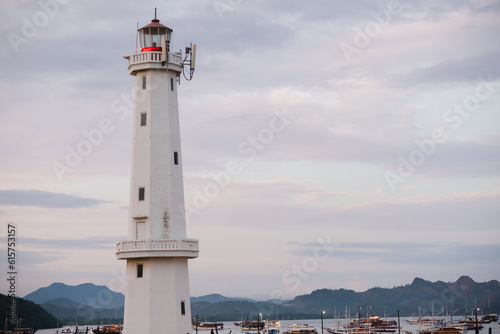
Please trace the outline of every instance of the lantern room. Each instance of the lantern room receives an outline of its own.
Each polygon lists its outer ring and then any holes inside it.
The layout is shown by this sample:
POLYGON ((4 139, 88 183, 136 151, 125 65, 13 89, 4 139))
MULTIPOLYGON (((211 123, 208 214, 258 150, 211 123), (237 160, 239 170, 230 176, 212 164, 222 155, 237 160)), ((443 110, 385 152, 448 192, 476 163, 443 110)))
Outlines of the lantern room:
POLYGON ((166 52, 169 52, 170 44, 171 34, 173 30, 161 24, 155 14, 155 18, 151 22, 151 23, 143 27, 138 30, 141 47, 141 52, 156 51, 162 51, 162 42, 164 41, 166 49, 166 52))

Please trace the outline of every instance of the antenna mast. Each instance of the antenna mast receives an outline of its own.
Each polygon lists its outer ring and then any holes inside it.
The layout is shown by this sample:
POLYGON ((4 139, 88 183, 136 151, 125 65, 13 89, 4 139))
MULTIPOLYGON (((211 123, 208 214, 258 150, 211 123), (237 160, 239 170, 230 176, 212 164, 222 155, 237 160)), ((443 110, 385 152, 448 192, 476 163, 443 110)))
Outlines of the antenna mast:
POLYGON ((137 19, 136 37, 136 45, 135 52, 137 53, 138 46, 138 42, 139 28, 139 19, 137 19))

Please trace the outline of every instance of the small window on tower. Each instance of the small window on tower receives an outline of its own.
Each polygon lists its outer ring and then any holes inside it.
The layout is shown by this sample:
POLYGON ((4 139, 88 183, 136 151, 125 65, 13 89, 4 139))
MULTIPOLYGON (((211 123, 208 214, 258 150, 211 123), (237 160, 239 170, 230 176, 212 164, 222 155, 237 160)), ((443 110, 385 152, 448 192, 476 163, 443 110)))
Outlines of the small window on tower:
POLYGON ((144 201, 145 197, 145 188, 143 187, 139 187, 139 191, 138 196, 139 201, 144 201))
POLYGON ((147 113, 141 113, 140 116, 140 125, 142 126, 146 126, 147 122, 147 113))
POLYGON ((142 278, 143 276, 143 264, 137 264, 137 278, 142 278))
POLYGON ((142 89, 146 89, 146 76, 142 76, 142 89))
POLYGON ((174 82, 172 77, 170 80, 171 87, 171 91, 174 91, 174 82))
POLYGON ((181 301, 181 315, 185 315, 185 301, 181 301))
POLYGON ((177 165, 178 165, 178 152, 176 151, 174 151, 174 164, 177 165))

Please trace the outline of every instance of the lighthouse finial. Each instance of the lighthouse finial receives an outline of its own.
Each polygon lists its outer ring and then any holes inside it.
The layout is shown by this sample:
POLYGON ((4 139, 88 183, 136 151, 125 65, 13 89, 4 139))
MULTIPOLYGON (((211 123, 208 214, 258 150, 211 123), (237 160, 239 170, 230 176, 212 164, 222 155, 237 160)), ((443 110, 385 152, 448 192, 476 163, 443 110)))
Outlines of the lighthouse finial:
POLYGON ((157 19, 157 8, 155 8, 155 19, 157 19))

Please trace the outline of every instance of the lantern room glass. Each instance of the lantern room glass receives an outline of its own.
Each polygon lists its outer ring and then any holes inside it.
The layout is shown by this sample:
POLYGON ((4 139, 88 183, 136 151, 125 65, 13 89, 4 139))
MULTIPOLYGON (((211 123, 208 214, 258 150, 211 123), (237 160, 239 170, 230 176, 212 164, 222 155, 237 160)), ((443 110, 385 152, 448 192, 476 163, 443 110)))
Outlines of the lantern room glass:
POLYGON ((171 34, 171 29, 164 27, 145 27, 139 30, 140 34, 141 52, 154 51, 161 51, 162 49, 161 41, 163 36, 165 39, 168 53, 169 49, 169 45, 171 34))

